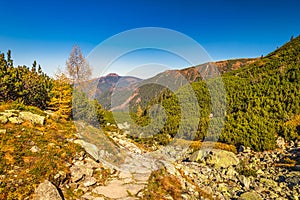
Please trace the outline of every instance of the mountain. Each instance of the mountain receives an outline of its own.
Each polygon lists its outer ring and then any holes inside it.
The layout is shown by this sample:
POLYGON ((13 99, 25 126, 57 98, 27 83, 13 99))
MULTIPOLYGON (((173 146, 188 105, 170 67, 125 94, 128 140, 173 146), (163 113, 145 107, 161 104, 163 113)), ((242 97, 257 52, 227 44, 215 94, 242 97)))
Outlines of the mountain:
MULTIPOLYGON (((130 76, 119 76, 119 75, 115 73, 111 73, 106 76, 100 77, 101 78, 95 80, 97 85, 96 91, 95 93, 95 97, 104 108, 109 109, 111 109, 111 102, 112 98, 111 98, 114 93, 117 93, 121 95, 125 95, 129 93, 136 84, 142 81, 142 79, 130 76)), ((114 105, 118 105, 119 101, 114 103, 114 105)))
POLYGON ((112 110, 121 110, 128 107, 129 103, 130 102, 134 104, 142 102, 143 105, 155 96, 158 96, 164 89, 172 87, 177 88, 182 86, 187 83, 201 80, 204 76, 208 78, 209 74, 214 75, 221 73, 222 74, 226 72, 238 69, 259 59, 260 58, 246 58, 242 59, 237 59, 229 60, 207 63, 179 70, 168 70, 158 74, 155 76, 144 80, 131 76, 120 76, 116 73, 112 73, 94 80, 92 81, 97 83, 97 88, 95 93, 95 97, 104 108, 112 110), (113 100, 112 102, 112 97, 114 94, 113 100))
MULTIPOLYGON (((114 100, 110 109, 115 111, 120 110, 129 109, 133 119, 140 125, 145 126, 151 122, 149 114, 153 105, 159 104, 163 106, 167 115, 163 129, 156 127, 152 127, 154 132, 159 131, 156 140, 167 142, 171 138, 175 136, 181 123, 181 116, 182 110, 179 104, 177 96, 181 92, 181 88, 192 87, 197 97, 200 110, 200 114, 201 118, 197 129, 197 133, 194 139, 201 140, 205 138, 236 145, 241 145, 247 146, 259 151, 274 148, 277 136, 281 136, 287 140, 293 140, 300 139, 299 134, 300 124, 297 120, 300 114, 300 37, 296 37, 265 57, 250 59, 240 59, 208 63, 180 70, 168 70, 146 80, 138 80, 131 82, 127 82, 116 89, 110 89, 110 97, 106 98, 104 92, 102 98, 109 101, 112 95, 114 100), (219 94, 222 98, 212 101, 207 85, 207 81, 214 81, 215 75, 221 75, 226 94, 219 94), (226 120, 223 127, 221 118, 224 113, 221 108, 215 109, 213 112, 211 105, 218 105, 226 100, 226 120), (211 123, 216 127, 207 136, 207 131, 211 123), (221 135, 216 137, 214 134, 221 131, 221 135)), ((190 104, 188 109, 196 112, 194 105, 190 104)), ((185 130, 188 138, 191 130, 185 130)), ((188 96, 189 94, 183 92, 182 94, 188 96)), ((137 132, 144 132, 136 128, 137 132)), ((103 87, 108 88, 104 83, 103 87)))
MULTIPOLYGON (((288 140, 293 140, 300 139, 300 124, 299 120, 300 112, 300 37, 297 37, 266 56, 257 59, 249 60, 245 65, 239 64, 230 64, 230 60, 217 63, 210 63, 186 69, 176 71, 172 70, 159 74, 155 77, 151 78, 151 82, 157 82, 165 80, 165 84, 169 88, 173 85, 183 85, 182 79, 178 78, 182 73, 189 81, 197 96, 200 109, 200 119, 195 139, 202 140, 205 138, 236 145, 242 145, 247 146, 259 151, 274 148, 277 136, 281 136, 288 140), (225 88, 226 96, 219 94, 221 98, 217 99, 211 99, 207 85, 207 81, 215 81, 212 79, 202 80, 198 73, 207 75, 207 77, 213 77, 214 73, 217 73, 216 68, 224 69, 222 76, 222 82, 225 88), (222 109, 218 109, 212 110, 211 105, 221 105, 226 99, 226 118, 224 127, 221 120, 222 114, 222 109), (215 128, 210 130, 210 136, 207 132, 211 123, 215 128), (216 138, 214 134, 219 132, 221 130, 221 135, 216 138)), ((173 92, 168 89, 153 84, 139 90, 139 94, 135 94, 131 102, 131 110, 136 121, 145 126, 151 122, 149 117, 150 109, 153 105, 158 104, 163 106, 167 115, 167 119, 163 129, 160 129, 157 140, 163 141, 167 141, 169 136, 173 137, 177 134, 178 128, 182 122, 181 119, 182 108, 178 103, 178 95, 181 90, 173 92), (162 139, 162 135, 167 136, 162 139)), ((194 105, 189 105, 188 110, 195 110, 194 105)), ((186 130, 187 135, 192 130, 186 130)))
POLYGON ((243 58, 241 59, 235 59, 220 61, 207 63, 179 70, 173 70, 178 72, 184 76, 189 82, 193 82, 201 80, 203 76, 207 76, 209 74, 208 70, 216 70, 212 72, 209 73, 218 74, 223 74, 227 72, 239 69, 260 59, 261 58, 243 58))

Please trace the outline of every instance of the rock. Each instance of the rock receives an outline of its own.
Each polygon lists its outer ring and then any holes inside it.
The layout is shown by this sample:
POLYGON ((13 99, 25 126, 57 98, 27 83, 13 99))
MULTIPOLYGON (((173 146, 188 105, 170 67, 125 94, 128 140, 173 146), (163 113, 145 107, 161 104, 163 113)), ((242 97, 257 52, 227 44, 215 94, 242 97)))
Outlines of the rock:
POLYGON ((242 194, 238 199, 239 200, 263 200, 261 196, 257 193, 253 191, 251 192, 247 192, 242 194))
POLYGON ((82 197, 81 195, 81 199, 86 200, 106 200, 102 197, 94 197, 91 192, 89 192, 85 193, 82 197))
POLYGON ((127 122, 122 123, 124 124, 120 123, 117 124, 118 128, 124 130, 124 129, 127 130, 130 128, 130 124, 127 122))
POLYGON ((0 123, 5 124, 9 121, 8 120, 6 116, 0 116, 0 123))
POLYGON ((73 166, 72 165, 70 169, 71 175, 71 179, 73 183, 77 182, 83 178, 83 176, 87 177, 91 177, 93 174, 93 169, 88 167, 89 166, 84 165, 84 163, 82 162, 76 162, 73 166))
POLYGON ((0 114, 1 116, 5 116, 7 118, 13 117, 17 116, 18 111, 14 110, 5 110, 5 112, 1 112, 0 114))
POLYGON ((80 178, 81 180, 84 174, 82 172, 80 167, 76 166, 72 166, 70 169, 71 175, 71 179, 73 183, 74 183, 80 180, 80 178))
POLYGON ((206 163, 210 165, 212 165, 216 168, 222 168, 220 167, 227 168, 230 166, 238 165, 239 164, 239 160, 234 153, 228 151, 220 150, 215 150, 213 149, 206 159, 206 163))
POLYGON ((132 178, 133 175, 129 172, 125 171, 121 171, 119 175, 119 178, 122 179, 132 178))
POLYGON ((235 177, 233 176, 238 175, 238 172, 231 166, 227 169, 226 173, 226 177, 227 176, 230 178, 235 177))
POLYGON ((299 149, 300 145, 300 141, 296 140, 295 143, 295 147, 298 147, 299 149))
POLYGON ((45 121, 45 117, 43 116, 39 116, 41 115, 34 114, 30 112, 21 112, 20 111, 19 116, 22 120, 31 122, 33 124, 44 125, 45 121))
POLYGON ((249 188, 251 183, 250 179, 242 175, 238 176, 239 180, 241 183, 245 188, 247 191, 249 188))
POLYGON ((264 175, 264 172, 260 169, 259 168, 256 172, 256 173, 258 176, 263 175, 264 175))
POLYGON ((29 150, 33 153, 35 153, 40 151, 42 149, 38 148, 40 147, 34 146, 29 150))
POLYGON ((59 171, 53 178, 53 180, 54 178, 53 183, 58 186, 66 181, 67 176, 66 172, 62 171, 59 171))
POLYGON ((52 183, 47 180, 46 180, 37 187, 33 196, 33 200, 49 200, 47 199, 56 200, 62 200, 63 198, 60 194, 57 189, 52 183))
POLYGON ((100 158, 99 154, 99 150, 97 146, 93 144, 83 141, 85 140, 78 139, 73 142, 76 144, 78 144, 85 149, 87 153, 91 155, 95 160, 99 160, 100 158))
POLYGON ((19 124, 23 123, 23 120, 17 117, 11 117, 7 119, 10 120, 8 121, 14 124, 19 124))
POLYGON ((277 182, 276 182, 273 180, 265 178, 260 178, 260 182, 264 184, 264 185, 268 187, 273 188, 277 186, 277 182))
POLYGON ((210 152, 203 150, 199 150, 195 152, 190 156, 189 160, 194 162, 198 162, 202 163, 200 162, 205 162, 205 158, 208 154, 210 152))
POLYGON ((98 194, 104 195, 106 197, 114 199, 124 199, 129 196, 128 193, 129 193, 132 195, 136 195, 139 191, 145 187, 144 185, 132 184, 124 184, 122 181, 118 180, 113 180, 106 186, 99 186, 95 188, 92 192, 98 194))
POLYGON ((284 138, 280 137, 278 137, 276 141, 276 144, 278 148, 285 149, 285 142, 284 138))
POLYGON ((96 184, 97 182, 95 178, 93 177, 88 177, 84 180, 83 185, 86 187, 88 187, 96 184))
POLYGON ((6 134, 6 129, 0 129, 0 134, 6 134))
POLYGON ((299 189, 300 183, 300 172, 294 172, 290 173, 285 179, 286 184, 287 183, 289 188, 291 188, 298 187, 299 189))
POLYGON ((242 145, 241 145, 238 150, 239 154, 240 152, 243 153, 250 153, 251 152, 251 148, 250 147, 246 147, 242 145))

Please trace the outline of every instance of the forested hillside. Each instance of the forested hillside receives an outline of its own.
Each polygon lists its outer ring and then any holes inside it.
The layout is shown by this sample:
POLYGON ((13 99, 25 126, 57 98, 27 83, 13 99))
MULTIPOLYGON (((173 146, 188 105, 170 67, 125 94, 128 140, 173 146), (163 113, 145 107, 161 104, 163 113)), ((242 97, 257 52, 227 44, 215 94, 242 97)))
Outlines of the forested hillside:
MULTIPOLYGON (((226 90, 226 119, 224 127, 220 136, 219 141, 237 145, 245 145, 257 150, 273 149, 275 146, 275 141, 278 135, 282 136, 288 140, 293 140, 299 138, 300 90, 300 37, 297 37, 270 54, 247 65, 239 69, 228 72, 222 75, 222 79, 226 90)), ((149 101, 148 106, 136 106, 131 109, 137 114, 132 114, 138 123, 142 125, 148 124, 151 121, 148 115, 151 105, 159 103, 165 107, 168 118, 164 127, 160 132, 160 136, 158 140, 168 141, 169 135, 174 136, 178 129, 180 122, 180 116, 181 110, 176 96, 181 93, 180 91, 175 94, 166 89, 160 96, 156 97, 149 101), (144 111, 137 113, 137 108, 145 107, 144 111)), ((207 85, 204 81, 196 81, 191 84, 197 95, 200 108, 200 113, 201 119, 198 127, 196 139, 202 140, 206 134, 209 123, 215 123, 216 127, 220 127, 219 113, 211 113, 211 100, 208 92, 207 85)))

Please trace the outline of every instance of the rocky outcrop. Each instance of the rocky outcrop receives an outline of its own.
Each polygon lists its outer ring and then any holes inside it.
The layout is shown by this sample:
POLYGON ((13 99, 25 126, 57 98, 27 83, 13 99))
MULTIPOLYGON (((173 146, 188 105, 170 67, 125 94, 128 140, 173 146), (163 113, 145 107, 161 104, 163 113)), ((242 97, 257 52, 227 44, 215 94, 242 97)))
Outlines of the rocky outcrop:
POLYGON ((5 116, 0 116, 0 123, 2 124, 6 124, 8 122, 8 118, 5 116))
MULTIPOLYGON (((185 200, 208 199, 220 199, 225 200, 230 199, 243 200, 262 199, 266 200, 273 199, 289 199, 298 200, 300 192, 299 186, 300 176, 300 171, 295 170, 297 165, 293 168, 288 168, 277 165, 282 161, 299 157, 300 146, 298 142, 290 143, 284 143, 284 148, 277 149, 273 151, 255 152, 249 148, 241 147, 238 154, 222 150, 211 149, 211 150, 186 151, 178 146, 168 146, 157 150, 153 152, 148 152, 137 144, 133 142, 126 136, 126 132, 119 133, 115 132, 107 132, 105 136, 123 153, 113 157, 117 151, 112 153, 107 146, 100 145, 108 145, 102 136, 99 136, 100 132, 96 132, 93 128, 83 127, 88 128, 88 132, 79 132, 80 139, 73 139, 67 141, 79 144, 86 150, 78 153, 70 163, 67 163, 69 168, 68 172, 59 172, 50 181, 62 190, 64 195, 67 191, 71 191, 77 195, 75 199, 92 200, 97 200, 110 199, 114 200, 133 199, 145 199, 151 183, 151 176, 152 172, 158 169, 163 169, 171 176, 176 177, 181 186, 180 191, 181 199, 185 200), (108 165, 103 160, 109 161, 109 157, 118 160, 119 156, 123 156, 123 160, 115 165, 108 165)), ((169 193, 165 199, 174 199, 169 193)))
POLYGON ((45 117, 43 116, 42 116, 28 112, 16 110, 5 110, 4 112, 0 112, 0 123, 5 124, 8 122, 15 124, 21 124, 25 121, 26 121, 30 122, 35 125, 44 125, 45 121, 45 117))
POLYGON ((34 114, 30 112, 20 112, 19 114, 19 118, 25 121, 28 121, 35 125, 36 124, 40 125, 44 125, 45 121, 45 117, 43 116, 39 116, 41 115, 34 114))
POLYGON ((227 168, 231 166, 235 166, 239 164, 239 160, 234 153, 222 150, 219 150, 213 149, 209 151, 205 150, 199 150, 193 153, 193 154, 190 158, 191 161, 205 163, 209 165, 213 166, 217 168, 227 168))
POLYGON ((60 200, 64 199, 62 197, 55 186, 52 183, 47 180, 46 180, 37 187, 33 196, 33 200, 60 200))

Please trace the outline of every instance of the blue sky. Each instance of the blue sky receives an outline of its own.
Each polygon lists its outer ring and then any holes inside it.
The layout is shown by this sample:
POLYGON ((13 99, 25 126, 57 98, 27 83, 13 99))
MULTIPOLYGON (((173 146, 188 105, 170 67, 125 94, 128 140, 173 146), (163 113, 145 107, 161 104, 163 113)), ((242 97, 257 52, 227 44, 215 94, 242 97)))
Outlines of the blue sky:
POLYGON ((205 48, 213 60, 219 60, 244 57, 255 57, 269 53, 289 40, 292 35, 296 36, 300 34, 300 2, 296 0, 271 1, 211 0, 204 1, 188 0, 114 0, 85 0, 75 0, 29 1, 1 0, 0 17, 1 21, 0 30, 0 51, 5 52, 11 48, 15 64, 31 66, 32 60, 36 60, 42 65, 43 69, 47 74, 52 75, 58 66, 63 68, 73 45, 78 44, 86 56, 93 48, 106 39, 125 30, 142 27, 162 27, 172 29, 183 33, 194 39, 205 48))

